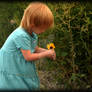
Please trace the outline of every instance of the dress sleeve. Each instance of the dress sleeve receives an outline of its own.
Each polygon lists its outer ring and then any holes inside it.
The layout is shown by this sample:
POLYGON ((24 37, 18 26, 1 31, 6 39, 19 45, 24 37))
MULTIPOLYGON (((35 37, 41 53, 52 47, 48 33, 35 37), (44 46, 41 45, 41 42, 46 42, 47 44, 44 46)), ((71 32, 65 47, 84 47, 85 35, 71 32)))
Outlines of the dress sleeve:
POLYGON ((31 49, 31 39, 28 37, 24 35, 20 35, 14 38, 14 40, 15 44, 17 48, 21 48, 25 50, 27 50, 31 49))

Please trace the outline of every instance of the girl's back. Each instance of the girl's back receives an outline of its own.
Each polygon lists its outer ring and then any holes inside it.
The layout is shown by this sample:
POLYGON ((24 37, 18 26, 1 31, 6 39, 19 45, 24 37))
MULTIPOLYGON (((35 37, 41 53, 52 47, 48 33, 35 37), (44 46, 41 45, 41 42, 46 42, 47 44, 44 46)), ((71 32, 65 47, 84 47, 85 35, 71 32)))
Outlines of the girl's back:
POLYGON ((28 89, 33 90, 35 88, 39 88, 39 81, 37 73, 36 75, 36 70, 35 63, 31 61, 31 62, 26 61, 23 56, 20 50, 20 48, 25 49, 30 49, 33 54, 34 50, 34 49, 37 44, 37 36, 34 32, 33 35, 33 37, 28 34, 22 27, 18 27, 17 29, 13 31, 7 39, 4 44, 0 50, 0 89, 11 89, 9 90, 14 89, 12 90, 17 89, 26 89, 24 90, 28 89), (35 44, 34 42, 35 40, 35 44))

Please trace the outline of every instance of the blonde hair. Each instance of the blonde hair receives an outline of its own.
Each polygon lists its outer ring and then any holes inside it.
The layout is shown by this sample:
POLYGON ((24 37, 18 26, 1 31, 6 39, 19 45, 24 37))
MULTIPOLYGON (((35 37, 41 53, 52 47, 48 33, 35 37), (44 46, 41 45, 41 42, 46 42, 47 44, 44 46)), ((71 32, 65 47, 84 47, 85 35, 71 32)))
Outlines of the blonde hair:
POLYGON ((33 2, 31 3, 30 3, 28 7, 25 9, 24 14, 21 21, 20 26, 21 26, 27 30, 28 31, 30 31, 33 24, 35 27, 45 26, 47 29, 53 27, 54 25, 54 17, 51 11, 46 4, 45 4, 41 2, 33 2))

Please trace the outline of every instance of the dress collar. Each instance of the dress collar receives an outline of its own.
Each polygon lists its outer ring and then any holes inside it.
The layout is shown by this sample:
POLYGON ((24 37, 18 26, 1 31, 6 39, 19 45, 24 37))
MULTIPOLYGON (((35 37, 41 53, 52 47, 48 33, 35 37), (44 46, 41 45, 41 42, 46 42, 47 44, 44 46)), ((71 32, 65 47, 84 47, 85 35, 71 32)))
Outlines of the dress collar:
POLYGON ((23 27, 19 26, 19 28, 22 28, 32 39, 36 39, 36 35, 33 31, 31 36, 23 27))

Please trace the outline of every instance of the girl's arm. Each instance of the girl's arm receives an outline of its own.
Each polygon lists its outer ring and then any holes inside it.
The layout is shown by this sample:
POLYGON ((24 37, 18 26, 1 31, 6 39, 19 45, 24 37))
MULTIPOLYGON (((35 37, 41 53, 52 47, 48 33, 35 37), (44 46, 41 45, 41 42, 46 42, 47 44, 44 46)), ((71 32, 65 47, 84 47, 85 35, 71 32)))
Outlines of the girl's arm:
POLYGON ((48 50, 37 46, 36 45, 35 52, 36 53, 38 53, 43 52, 48 50))
POLYGON ((33 61, 38 60, 42 58, 50 56, 55 55, 55 51, 53 50, 49 50, 39 53, 31 53, 31 51, 29 50, 25 50, 21 49, 21 51, 26 61, 33 61))

